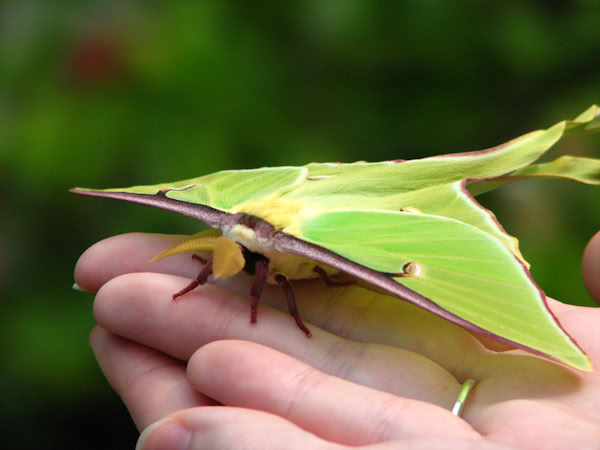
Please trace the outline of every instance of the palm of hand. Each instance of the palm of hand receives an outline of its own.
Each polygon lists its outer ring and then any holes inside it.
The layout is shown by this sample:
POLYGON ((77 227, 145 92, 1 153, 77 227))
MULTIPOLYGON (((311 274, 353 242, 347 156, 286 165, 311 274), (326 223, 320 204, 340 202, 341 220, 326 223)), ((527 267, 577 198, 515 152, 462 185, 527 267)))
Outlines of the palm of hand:
MULTIPOLYGON (((266 306, 283 307, 282 293, 275 287, 266 291, 256 326, 248 325, 247 278, 223 287, 207 285, 174 302, 169 299, 197 269, 184 254, 149 266, 147 260, 180 238, 156 235, 128 234, 103 241, 86 252, 77 265, 76 281, 83 289, 98 293, 94 308, 98 325, 90 338, 102 369, 117 392, 121 395, 140 430, 169 415, 170 431, 164 426, 149 434, 144 446, 172 445, 175 431, 192 430, 188 437, 189 448, 217 446, 260 447, 386 444, 392 446, 399 441, 418 447, 504 445, 526 448, 581 446, 589 449, 600 442, 600 377, 598 372, 580 373, 519 351, 491 352, 484 347, 500 348, 410 304, 353 287, 325 288, 318 280, 294 285, 300 310, 314 337, 308 341, 287 314, 266 306), (477 381, 461 420, 449 413, 462 382, 469 377, 477 381), (193 408, 206 405, 227 405, 231 408, 193 408)), ((550 300, 554 313, 598 366, 600 362, 600 310, 569 306, 550 300)))

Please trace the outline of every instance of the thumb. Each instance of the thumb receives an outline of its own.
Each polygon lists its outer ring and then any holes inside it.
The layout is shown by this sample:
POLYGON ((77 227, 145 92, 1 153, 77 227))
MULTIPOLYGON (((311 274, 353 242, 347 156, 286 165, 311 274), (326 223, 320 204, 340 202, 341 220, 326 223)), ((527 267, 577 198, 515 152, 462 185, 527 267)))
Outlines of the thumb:
POLYGON ((582 273, 585 286, 588 292, 594 301, 600 305, 600 230, 591 238, 584 251, 582 261, 582 273))
POLYGON ((143 431, 138 440, 135 450, 148 450, 161 449, 184 450, 215 448, 259 448, 263 449, 278 448, 323 448, 327 442, 300 428, 287 420, 272 414, 260 411, 234 407, 214 406, 205 406, 181 410, 151 425, 143 431))

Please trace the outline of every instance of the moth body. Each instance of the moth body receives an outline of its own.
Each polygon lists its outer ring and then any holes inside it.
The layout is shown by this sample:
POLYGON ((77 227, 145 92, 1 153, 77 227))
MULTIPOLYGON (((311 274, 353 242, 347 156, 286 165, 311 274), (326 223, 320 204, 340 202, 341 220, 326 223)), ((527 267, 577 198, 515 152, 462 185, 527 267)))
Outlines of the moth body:
POLYGON ((254 230, 242 224, 238 224, 231 227, 224 227, 222 231, 224 236, 241 245, 250 251, 265 256, 269 261, 269 271, 267 281, 272 284, 278 284, 275 279, 276 275, 280 274, 291 280, 309 279, 318 278, 319 276, 314 267, 319 267, 324 270, 330 277, 340 272, 327 266, 321 265, 307 258, 287 253, 283 253, 274 249, 272 243, 267 240, 259 238, 254 230))

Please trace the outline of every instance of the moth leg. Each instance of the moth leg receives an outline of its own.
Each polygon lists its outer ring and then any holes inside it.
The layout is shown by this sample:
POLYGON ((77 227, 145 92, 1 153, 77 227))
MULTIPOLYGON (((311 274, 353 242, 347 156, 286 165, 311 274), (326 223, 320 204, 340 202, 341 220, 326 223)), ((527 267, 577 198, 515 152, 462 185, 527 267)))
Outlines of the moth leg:
POLYGON ((192 259, 196 260, 202 263, 203 265, 196 279, 189 284, 183 289, 175 294, 173 294, 173 300, 180 296, 181 296, 194 289, 198 286, 206 283, 213 270, 213 264, 212 260, 205 259, 197 255, 192 255, 192 259))
POLYGON ((287 300, 289 313, 294 319, 298 327, 306 334, 307 338, 309 338, 312 336, 310 332, 303 322, 299 314, 292 287, 288 279, 284 276, 280 274, 275 275, 275 279, 283 289, 287 300))
POLYGON ((354 282, 352 281, 338 281, 334 280, 329 276, 325 270, 320 267, 316 266, 313 269, 314 272, 318 274, 323 281, 327 286, 345 286, 354 284, 354 282))
POLYGON ((207 259, 195 254, 194 254, 191 256, 193 260, 196 260, 203 264, 206 264, 212 261, 209 259, 207 259))
POLYGON ((254 268, 255 272, 255 277, 250 291, 251 301, 251 317, 250 324, 256 323, 257 319, 257 311, 260 298, 265 284, 267 279, 268 273, 268 259, 260 259, 256 261, 254 268))

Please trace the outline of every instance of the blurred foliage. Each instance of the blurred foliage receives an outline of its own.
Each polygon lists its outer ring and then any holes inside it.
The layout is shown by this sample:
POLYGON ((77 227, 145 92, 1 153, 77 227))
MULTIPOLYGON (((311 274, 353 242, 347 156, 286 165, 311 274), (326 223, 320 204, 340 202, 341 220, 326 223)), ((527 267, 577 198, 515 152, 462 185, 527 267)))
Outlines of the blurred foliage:
MULTIPOLYGON (((2 420, 19 448, 132 448, 137 434, 124 409, 101 376, 86 341, 93 324, 91 296, 71 290, 72 270, 79 254, 94 242, 114 234, 132 231, 193 233, 199 224, 158 210, 68 195, 69 186, 107 187, 173 181, 225 169, 304 164, 313 161, 338 161, 404 159, 485 148, 578 114, 600 98, 600 3, 590 0, 504 1, 482 2, 332 0, 295 2, 143 1, 67 1, 5 0, 0 6, 0 252, 1 320, 3 397, 2 420)), ((580 282, 579 262, 583 246, 600 224, 599 190, 566 182, 520 182, 481 198, 511 233, 520 238, 523 253, 532 264, 534 277, 549 295, 579 304, 591 304, 580 282)), ((599 157, 599 138, 568 138, 559 151, 599 157)))

